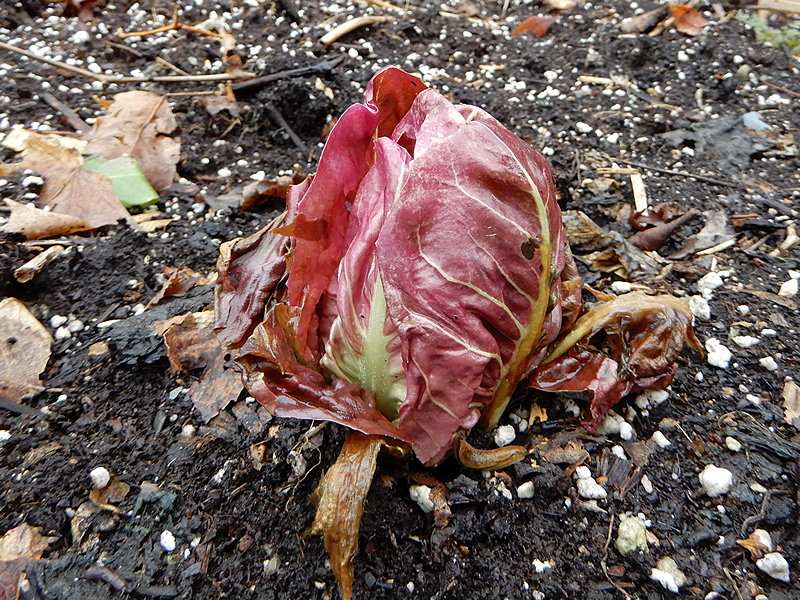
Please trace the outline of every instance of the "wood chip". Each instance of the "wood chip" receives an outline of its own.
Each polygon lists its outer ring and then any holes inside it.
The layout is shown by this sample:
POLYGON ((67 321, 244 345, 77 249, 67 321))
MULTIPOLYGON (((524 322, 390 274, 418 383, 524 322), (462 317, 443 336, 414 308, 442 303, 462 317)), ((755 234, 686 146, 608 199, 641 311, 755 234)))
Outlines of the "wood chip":
POLYGON ((359 28, 389 21, 392 17, 384 16, 360 16, 352 19, 338 26, 323 36, 320 41, 323 45, 328 46, 345 35, 359 28))

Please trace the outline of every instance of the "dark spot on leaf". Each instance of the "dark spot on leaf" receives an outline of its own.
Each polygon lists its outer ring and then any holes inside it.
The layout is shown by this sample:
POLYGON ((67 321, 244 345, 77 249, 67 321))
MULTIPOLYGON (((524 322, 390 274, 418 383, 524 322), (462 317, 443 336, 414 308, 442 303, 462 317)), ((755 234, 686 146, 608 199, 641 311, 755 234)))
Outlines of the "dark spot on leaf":
POLYGON ((530 238, 521 244, 521 251, 525 259, 532 260, 534 256, 536 251, 540 246, 540 242, 533 238, 530 238))

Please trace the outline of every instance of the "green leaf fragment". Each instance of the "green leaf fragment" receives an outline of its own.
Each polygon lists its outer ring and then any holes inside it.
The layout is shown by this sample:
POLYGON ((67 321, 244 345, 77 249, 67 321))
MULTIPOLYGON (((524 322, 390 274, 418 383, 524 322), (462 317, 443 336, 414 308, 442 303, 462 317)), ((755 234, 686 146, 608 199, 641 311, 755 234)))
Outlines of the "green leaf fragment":
POLYGON ((135 206, 145 207, 154 203, 159 199, 158 194, 148 181, 137 161, 131 156, 123 156, 109 160, 100 155, 84 156, 84 169, 102 174, 111 180, 114 193, 126 209, 135 206))

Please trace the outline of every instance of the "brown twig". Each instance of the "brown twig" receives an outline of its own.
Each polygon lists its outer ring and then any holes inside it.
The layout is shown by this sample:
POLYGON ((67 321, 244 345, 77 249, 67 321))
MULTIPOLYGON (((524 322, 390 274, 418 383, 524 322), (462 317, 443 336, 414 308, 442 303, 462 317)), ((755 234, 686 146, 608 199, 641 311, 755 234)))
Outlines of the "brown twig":
POLYGON ((275 124, 286 132, 292 140, 296 147, 306 155, 308 152, 308 147, 289 125, 282 115, 272 103, 266 102, 264 106, 275 124))
POLYGON ((232 81, 253 76, 253 73, 245 72, 237 75, 226 73, 222 73, 202 75, 170 76, 135 77, 99 74, 55 60, 45 57, 36 55, 24 49, 0 41, 0 48, 13 52, 67 71, 75 73, 87 78, 106 84, 115 83, 145 83, 150 82, 171 83, 217 81, 232 81))
POLYGON ((717 179, 711 177, 655 167, 640 163, 623 159, 617 158, 615 160, 622 163, 660 173, 678 176, 688 178, 694 178, 698 180, 717 185, 732 187, 745 187, 744 184, 717 179))
POLYGON ((237 92, 262 87, 272 82, 286 78, 310 74, 328 72, 345 60, 345 55, 340 55, 331 59, 323 61, 315 65, 286 70, 231 84, 232 91, 237 92))
POLYGON ((52 107, 62 113, 72 127, 78 132, 82 134, 88 133, 92 128, 82 119, 67 105, 56 98, 51 94, 47 92, 43 92, 41 95, 42 99, 52 107))
POLYGON ((762 79, 761 82, 768 86, 772 88, 786 93, 796 97, 800 97, 800 93, 796 92, 780 86, 773 84, 762 79))

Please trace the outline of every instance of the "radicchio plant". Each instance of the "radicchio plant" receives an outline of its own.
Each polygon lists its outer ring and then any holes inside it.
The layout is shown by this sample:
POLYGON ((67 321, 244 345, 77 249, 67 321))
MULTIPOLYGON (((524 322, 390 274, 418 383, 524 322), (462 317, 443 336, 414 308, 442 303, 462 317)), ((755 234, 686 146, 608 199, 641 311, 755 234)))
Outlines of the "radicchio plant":
MULTIPOLYGON (((314 176, 289 190, 287 213, 259 234, 223 246, 217 286, 217 327, 223 343, 234 352, 249 392, 276 416, 334 421, 367 435, 352 435, 318 489, 318 514, 313 529, 323 534, 344 597, 349 598, 360 515, 380 447, 389 438, 410 446, 423 463, 436 464, 448 455, 456 435, 477 425, 494 426, 522 380, 542 389, 577 389, 590 391, 594 419, 586 425, 595 429, 607 408, 646 377, 646 383, 670 383, 675 351, 667 361, 629 361, 631 323, 636 323, 639 306, 607 310, 603 318, 581 322, 580 334, 568 336, 581 308, 581 284, 568 246, 549 166, 544 158, 480 108, 455 105, 411 75, 389 67, 377 73, 369 83, 364 103, 350 107, 333 128, 314 176), (603 325, 610 325, 618 337, 616 361, 588 348, 589 340, 603 325)), ((678 353, 692 317, 676 320, 662 314, 661 303, 642 300, 668 330, 679 331, 678 353)))

